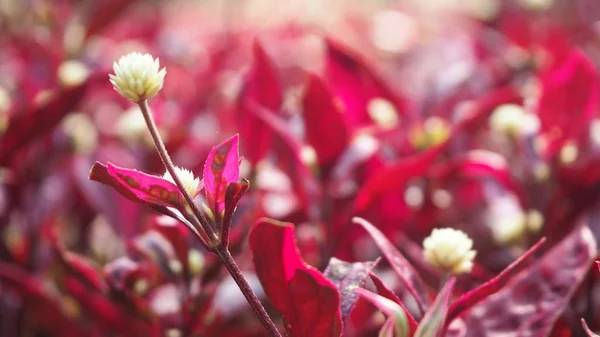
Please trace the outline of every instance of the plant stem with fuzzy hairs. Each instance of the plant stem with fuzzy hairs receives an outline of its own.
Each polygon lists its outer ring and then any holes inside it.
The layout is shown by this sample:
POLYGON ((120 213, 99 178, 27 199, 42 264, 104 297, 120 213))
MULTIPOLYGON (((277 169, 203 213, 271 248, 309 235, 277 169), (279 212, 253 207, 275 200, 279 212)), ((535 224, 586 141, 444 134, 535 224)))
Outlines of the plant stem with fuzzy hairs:
POLYGON ((194 225, 197 226, 207 234, 208 238, 207 246, 216 255, 225 266, 240 289, 258 318, 271 337, 281 337, 281 335, 254 292, 244 277, 241 271, 227 248, 220 245, 222 239, 210 225, 210 223, 194 202, 192 197, 186 189, 175 171, 175 167, 169 155, 161 138, 149 108, 147 100, 142 100, 139 105, 160 157, 164 165, 184 197, 195 217, 189 217, 189 219, 195 221, 194 225))

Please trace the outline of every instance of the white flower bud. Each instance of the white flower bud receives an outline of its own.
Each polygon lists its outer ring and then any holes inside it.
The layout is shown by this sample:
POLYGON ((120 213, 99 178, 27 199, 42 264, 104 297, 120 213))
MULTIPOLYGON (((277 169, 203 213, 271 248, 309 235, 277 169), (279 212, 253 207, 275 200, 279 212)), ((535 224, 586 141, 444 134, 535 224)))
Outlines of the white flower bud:
MULTIPOLYGON (((182 183, 187 192, 191 195, 192 198, 196 196, 198 192, 198 189, 200 182, 199 178, 195 177, 193 173, 189 170, 175 166, 175 170, 177 175, 182 183)), ((175 184, 175 182, 170 173, 168 171, 164 173, 163 178, 175 184)))
POLYGON ((120 58, 118 62, 113 63, 114 74, 109 75, 110 81, 117 92, 119 92, 122 96, 135 103, 154 97, 162 88, 166 72, 165 68, 159 70, 159 58, 155 59, 149 54, 131 53, 120 58))
POLYGON ((423 242, 424 252, 424 257, 429 264, 443 272, 448 272, 454 274, 468 273, 472 270, 473 264, 473 260, 476 255, 476 251, 472 250, 473 242, 464 232, 450 228, 443 228, 439 229, 435 228, 432 232, 423 242))

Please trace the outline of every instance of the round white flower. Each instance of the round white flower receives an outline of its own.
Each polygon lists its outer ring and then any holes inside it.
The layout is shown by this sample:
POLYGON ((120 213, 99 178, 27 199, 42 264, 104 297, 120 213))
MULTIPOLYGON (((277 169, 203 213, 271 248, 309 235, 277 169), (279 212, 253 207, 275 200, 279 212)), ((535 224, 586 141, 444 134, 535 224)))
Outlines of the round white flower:
POLYGON ((424 257, 429 264, 443 272, 448 272, 454 274, 468 273, 472 270, 473 264, 473 260, 476 255, 476 251, 472 250, 473 242, 464 232, 450 228, 443 228, 439 229, 433 229, 432 233, 423 241, 424 253, 424 257))
POLYGON ((118 62, 113 63, 114 74, 109 75, 110 81, 117 92, 119 92, 122 96, 135 103, 154 97, 162 88, 166 72, 165 68, 159 70, 159 58, 155 59, 149 54, 131 53, 121 57, 118 62))
MULTIPOLYGON (((193 173, 189 170, 175 166, 175 170, 177 175, 182 183, 187 192, 192 196, 192 198, 196 196, 199 191, 198 189, 200 182, 199 178, 195 177, 193 173)), ((175 182, 170 173, 168 171, 164 173, 163 178, 175 184, 175 182)))

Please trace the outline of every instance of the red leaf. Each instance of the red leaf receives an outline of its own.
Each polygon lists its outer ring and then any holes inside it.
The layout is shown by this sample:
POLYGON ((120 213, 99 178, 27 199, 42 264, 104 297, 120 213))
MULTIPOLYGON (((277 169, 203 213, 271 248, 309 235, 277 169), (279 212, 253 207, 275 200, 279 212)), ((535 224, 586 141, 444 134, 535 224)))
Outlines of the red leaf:
POLYGON ((471 336, 485 337, 506 334, 516 337, 529 336, 545 336, 551 331, 556 319, 560 316, 589 269, 589 265, 596 256, 596 245, 593 235, 587 226, 583 226, 573 232, 546 254, 535 264, 519 273, 500 291, 489 297, 469 311, 463 318, 471 336))
POLYGON ((320 78, 315 75, 310 75, 308 83, 302 100, 304 121, 306 130, 306 139, 309 145, 313 147, 317 155, 318 161, 321 167, 332 164, 342 153, 349 143, 349 131, 347 126, 344 121, 340 105, 335 102, 334 97, 325 84, 320 78))
POLYGON ((388 288, 376 274, 370 273, 370 276, 376 289, 378 294, 386 298, 391 300, 399 305, 404 311, 407 317, 409 325, 409 329, 410 333, 414 332, 417 326, 417 322, 408 309, 404 305, 393 291, 388 288))
POLYGON ((565 141, 571 139, 579 139, 582 133, 587 135, 587 127, 596 114, 600 104, 600 83, 593 63, 587 58, 583 52, 575 50, 557 68, 545 74, 541 78, 542 87, 537 109, 541 124, 541 129, 548 137, 549 144, 545 150, 546 155, 551 155, 558 151, 565 141))
POLYGON ((333 93, 340 99, 343 104, 345 112, 344 117, 351 126, 359 126, 372 123, 371 119, 367 111, 368 105, 372 99, 378 98, 382 98, 392 102, 400 114, 408 115, 410 107, 407 99, 398 95, 383 81, 374 72, 359 56, 354 55, 346 48, 331 39, 327 39, 326 69, 325 78, 333 93))
POLYGON ((239 160, 238 149, 239 135, 234 136, 213 148, 210 152, 204 166, 203 178, 205 190, 209 208, 214 212, 215 218, 220 219, 222 213, 225 208, 225 195, 229 184, 239 182, 239 160))
POLYGON ((372 268, 376 265, 377 261, 373 262, 359 262, 351 263, 342 261, 335 258, 331 258, 327 267, 324 272, 324 276, 334 284, 339 291, 341 298, 341 308, 342 322, 345 323, 359 296, 353 291, 358 287, 362 287, 364 284, 372 268))
POLYGON ((298 251, 294 235, 294 228, 292 224, 279 222, 267 219, 261 219, 252 227, 249 240, 257 275, 271 303, 280 311, 291 328, 291 336, 295 337, 330 336, 341 336, 342 322, 340 308, 340 296, 336 287, 317 270, 303 262, 298 251))
POLYGON ((22 270, 18 269, 12 265, 0 262, 0 284, 3 288, 3 293, 9 289, 17 293, 26 307, 34 315, 36 324, 58 336, 84 336, 88 335, 76 322, 72 321, 62 309, 59 303, 59 298, 55 299, 48 293, 47 289, 42 282, 28 275, 22 270))
POLYGON ((249 111, 249 104, 256 104, 263 106, 272 111, 279 111, 282 100, 282 93, 275 69, 274 65, 259 43, 256 40, 253 47, 254 57, 254 61, 252 67, 246 77, 243 89, 239 97, 236 117, 239 130, 245 145, 243 149, 244 154, 251 164, 256 165, 269 151, 273 143, 273 134, 265 125, 265 124, 249 111))
POLYGON ((156 337, 158 332, 157 326, 153 325, 134 319, 120 308, 116 306, 107 298, 101 294, 90 292, 78 282, 73 279, 69 279, 65 284, 66 289, 78 299, 83 308, 92 318, 96 324, 100 324, 109 331, 114 331, 125 336, 147 336, 156 337))
POLYGON ((51 100, 45 104, 32 106, 28 108, 10 121, 8 128, 0 139, 0 164, 6 165, 15 152, 28 143, 42 136, 53 129, 54 126, 59 123, 64 116, 73 110, 84 97, 89 88, 100 81, 106 81, 107 75, 104 73, 97 73, 89 77, 87 81, 80 85, 63 89, 53 95, 51 100))
POLYGON ((259 119, 263 121, 275 136, 275 143, 278 156, 279 165, 288 175, 292 181, 294 190, 301 200, 305 209, 310 213, 321 196, 320 186, 309 168, 301 158, 302 144, 290 134, 288 126, 272 112, 259 106, 253 106, 253 111, 259 119))
POLYGON ((405 285, 410 293, 415 299, 422 314, 425 312, 425 308, 428 303, 422 280, 416 271, 405 258, 383 234, 383 233, 367 221, 361 218, 356 217, 351 220, 356 224, 361 225, 369 234, 383 253, 396 273, 405 285))
POLYGON ((109 163, 106 166, 96 161, 91 170, 89 178, 114 188, 125 197, 135 202, 144 203, 161 206, 171 206, 177 208, 184 204, 181 193, 177 187, 172 183, 162 178, 131 169, 121 168, 109 163))
POLYGON ((402 187, 407 181, 416 176, 424 175, 434 162, 439 155, 445 150, 447 142, 444 142, 416 155, 405 158, 392 165, 383 168, 374 175, 369 178, 359 191, 355 203, 355 208, 357 212, 364 211, 373 201, 378 196, 388 191, 396 190, 402 187))
POLYGON ((544 243, 545 239, 542 239, 495 277, 483 284, 462 296, 456 301, 452 305, 449 310, 447 324, 448 324, 454 319, 461 316, 463 313, 476 304, 487 297, 497 292, 503 288, 517 272, 521 270, 524 263, 544 243))

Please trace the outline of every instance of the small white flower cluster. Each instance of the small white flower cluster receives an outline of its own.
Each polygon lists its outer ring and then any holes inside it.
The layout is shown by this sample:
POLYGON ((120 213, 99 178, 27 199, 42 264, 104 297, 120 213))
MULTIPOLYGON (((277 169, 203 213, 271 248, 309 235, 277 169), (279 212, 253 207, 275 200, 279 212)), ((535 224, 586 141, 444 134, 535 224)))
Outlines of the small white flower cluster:
MULTIPOLYGON (((193 173, 189 170, 175 166, 176 173, 183 185, 186 190, 190 195, 193 198, 198 194, 200 182, 199 178, 195 177, 193 173)), ((174 179, 168 171, 164 173, 163 178, 175 184, 174 179)))
POLYGON ((131 53, 121 57, 118 62, 113 63, 114 74, 109 75, 110 81, 117 92, 129 100, 135 103, 139 103, 140 101, 154 97, 161 89, 163 85, 166 72, 165 68, 159 70, 159 58, 155 59, 149 54, 131 53))
POLYGON ((473 260, 476 255, 476 251, 472 250, 473 242, 464 232, 450 228, 435 228, 432 232, 423 242, 424 252, 424 257, 429 264, 443 272, 458 274, 467 273, 471 271, 473 266, 473 260))
POLYGON ((497 107, 493 112, 489 120, 491 129, 501 134, 511 137, 525 136, 534 134, 540 129, 540 123, 537 115, 526 111, 523 107, 515 104, 505 104, 497 107))

